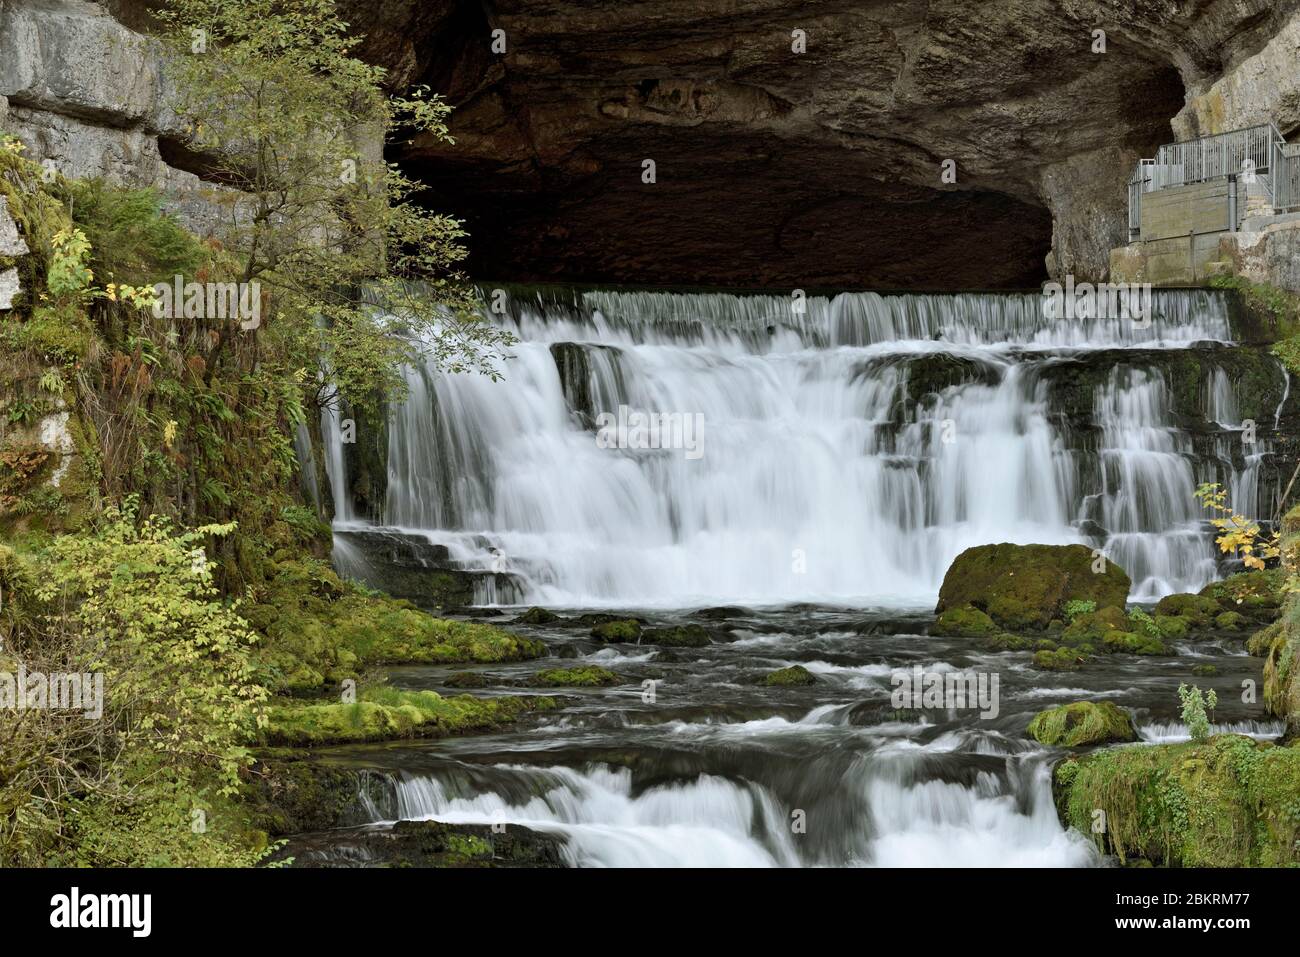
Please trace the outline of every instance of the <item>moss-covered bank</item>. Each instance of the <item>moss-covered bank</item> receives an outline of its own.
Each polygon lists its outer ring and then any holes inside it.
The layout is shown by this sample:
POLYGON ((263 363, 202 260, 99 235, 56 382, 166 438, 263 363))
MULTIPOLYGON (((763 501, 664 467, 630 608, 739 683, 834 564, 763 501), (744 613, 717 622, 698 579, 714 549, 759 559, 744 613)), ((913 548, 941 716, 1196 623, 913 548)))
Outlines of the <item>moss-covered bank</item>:
POLYGON ((1203 743, 1118 747, 1066 759, 1054 771, 1054 792, 1062 821, 1094 839, 1099 849, 1127 863, 1143 861, 1170 866, 1207 867, 1260 866, 1293 866, 1300 862, 1297 839, 1300 834, 1300 749, 1262 743, 1237 735, 1218 735, 1203 743))

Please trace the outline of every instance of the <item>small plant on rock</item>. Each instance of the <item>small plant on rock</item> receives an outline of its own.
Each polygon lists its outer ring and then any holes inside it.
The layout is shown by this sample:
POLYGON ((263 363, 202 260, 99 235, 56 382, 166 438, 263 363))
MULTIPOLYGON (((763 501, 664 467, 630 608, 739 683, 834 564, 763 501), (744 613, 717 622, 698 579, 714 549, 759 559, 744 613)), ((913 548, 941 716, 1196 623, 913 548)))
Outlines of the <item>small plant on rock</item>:
POLYGON ((1207 716, 1207 709, 1212 712, 1217 706, 1217 694, 1212 688, 1204 695, 1197 685, 1189 687, 1185 684, 1180 684, 1178 692, 1182 707, 1182 719, 1187 726, 1192 742, 1204 742, 1210 735, 1210 722, 1207 716))

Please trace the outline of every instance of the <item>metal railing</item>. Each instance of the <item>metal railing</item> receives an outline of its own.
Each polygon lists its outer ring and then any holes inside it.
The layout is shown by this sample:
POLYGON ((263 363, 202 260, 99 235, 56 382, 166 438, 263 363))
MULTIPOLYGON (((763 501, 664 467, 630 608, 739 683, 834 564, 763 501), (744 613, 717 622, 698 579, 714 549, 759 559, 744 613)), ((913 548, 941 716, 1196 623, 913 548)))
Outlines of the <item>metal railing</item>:
POLYGON ((1300 145, 1288 145, 1274 124, 1269 123, 1161 146, 1155 158, 1139 160, 1129 181, 1129 237, 1132 242, 1140 237, 1142 195, 1148 192, 1236 177, 1246 184, 1248 193, 1262 194, 1276 210, 1300 207, 1300 145))

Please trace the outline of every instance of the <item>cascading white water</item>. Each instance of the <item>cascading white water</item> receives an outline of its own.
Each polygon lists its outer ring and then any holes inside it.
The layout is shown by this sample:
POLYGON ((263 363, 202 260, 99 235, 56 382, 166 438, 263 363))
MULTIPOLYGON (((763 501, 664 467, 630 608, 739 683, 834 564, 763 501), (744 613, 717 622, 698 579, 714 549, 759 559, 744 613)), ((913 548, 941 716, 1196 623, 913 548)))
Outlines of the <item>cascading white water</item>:
MULTIPOLYGON (((1177 425, 1162 372, 1142 367, 1141 355, 1230 339, 1225 301, 1216 292, 1156 292, 1154 321, 1051 319, 1035 295, 880 296, 868 293, 795 300, 773 296, 605 292, 584 294, 573 304, 517 303, 505 321, 521 340, 503 367, 504 381, 409 369, 410 398, 391 417, 384 525, 425 533, 465 568, 512 572, 520 586, 517 601, 568 606, 766 604, 793 601, 910 605, 930 603, 951 560, 966 546, 998 541, 1097 544, 1130 573, 1138 600, 1200 587, 1215 575, 1214 555, 1193 490, 1205 477, 1195 466, 1191 440, 1177 425), (600 447, 591 419, 618 409, 699 417, 701 451, 600 447), (1092 388, 1092 408, 1054 408, 1050 377, 1102 351, 1139 356, 1092 388), (1068 421, 1096 423, 1096 448, 1074 437, 1068 421)), ((1231 382, 1217 369, 1200 399, 1206 420, 1229 430, 1239 426, 1231 382)), ((1248 449, 1246 469, 1231 469, 1231 448, 1222 447, 1228 484, 1239 507, 1255 506, 1261 448, 1248 449)), ((339 518, 351 517, 336 443, 328 466, 339 518)))

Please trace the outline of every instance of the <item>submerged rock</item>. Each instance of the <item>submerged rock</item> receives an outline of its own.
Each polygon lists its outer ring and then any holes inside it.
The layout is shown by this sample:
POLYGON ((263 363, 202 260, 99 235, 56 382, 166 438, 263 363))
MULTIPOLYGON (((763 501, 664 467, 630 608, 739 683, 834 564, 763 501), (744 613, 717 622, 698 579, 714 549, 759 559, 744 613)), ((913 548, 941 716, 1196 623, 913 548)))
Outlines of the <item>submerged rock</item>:
POLYGON ((397 867, 442 868, 567 867, 562 850, 566 841, 563 837, 512 824, 498 832, 491 825, 453 824, 436 821, 400 821, 392 825, 369 826, 320 834, 306 834, 295 837, 272 860, 292 859, 293 867, 397 867))
POLYGON ((561 616, 541 607, 535 606, 528 609, 516 619, 517 623, 532 625, 542 625, 556 622, 561 620, 561 616))
POLYGON ((623 679, 615 673, 604 668, 596 666, 583 666, 567 669, 549 669, 538 672, 525 680, 524 684, 535 687, 594 687, 614 685, 623 683, 623 679))
POLYGON ((694 624, 664 628, 649 629, 644 632, 641 639, 642 643, 659 645, 669 647, 703 647, 712 643, 711 633, 702 626, 694 624))
POLYGON ((1113 742, 1127 742, 1137 740, 1129 714, 1110 702, 1077 702, 1041 712, 1031 721, 1027 729, 1030 736, 1047 746, 1075 747, 1113 742))
POLYGON ((1003 543, 972 547, 959 554, 946 573, 935 610, 938 614, 968 606, 986 614, 998 627, 1012 632, 1042 630, 1064 614, 1068 601, 1093 601, 1097 609, 1125 607, 1130 586, 1129 576, 1120 568, 1083 545, 1053 546, 1003 543))

